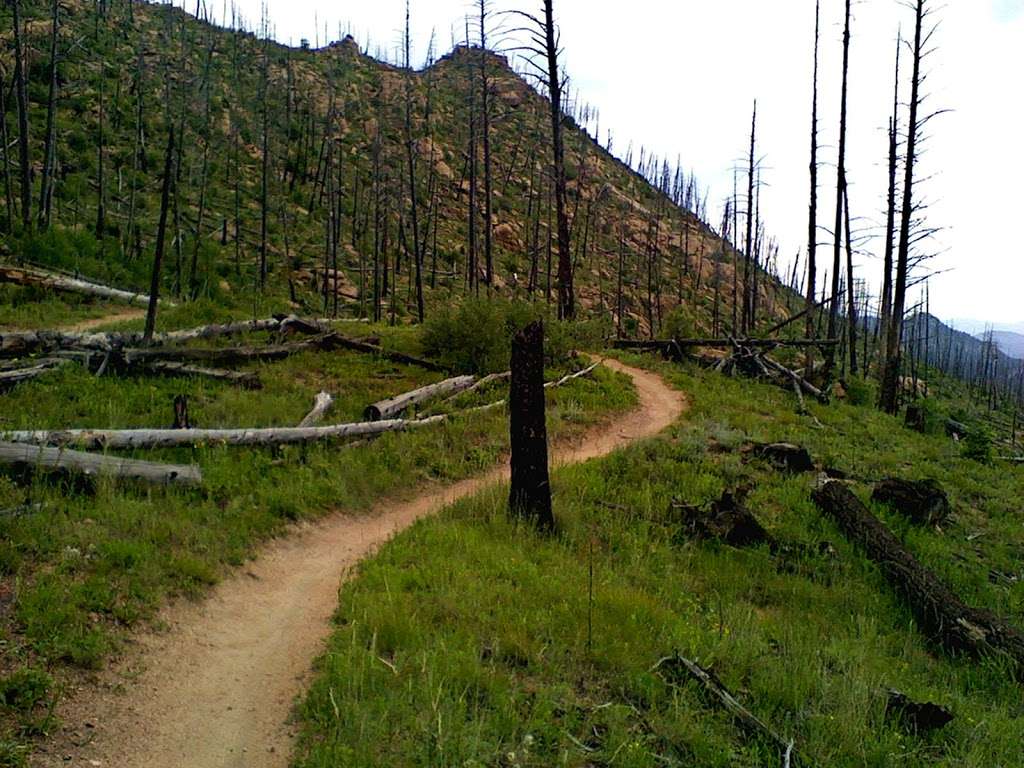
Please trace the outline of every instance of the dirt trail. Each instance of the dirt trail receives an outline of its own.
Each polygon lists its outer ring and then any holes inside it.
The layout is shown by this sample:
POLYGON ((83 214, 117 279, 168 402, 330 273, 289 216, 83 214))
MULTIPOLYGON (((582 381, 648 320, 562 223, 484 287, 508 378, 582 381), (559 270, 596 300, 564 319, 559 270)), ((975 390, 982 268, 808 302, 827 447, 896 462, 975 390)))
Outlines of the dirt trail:
MULTIPOLYGON (((508 466, 395 505, 383 504, 366 517, 355 518, 339 514, 305 527, 268 546, 258 559, 218 586, 207 601, 168 608, 163 617, 171 630, 142 638, 135 665, 125 664, 110 681, 110 691, 85 693, 68 703, 61 715, 66 730, 33 763, 38 766, 108 766, 120 768, 279 768, 289 765, 294 733, 287 723, 295 698, 306 689, 313 659, 321 652, 337 602, 338 587, 356 565, 398 532, 456 500, 507 478, 508 466), (127 690, 114 692, 119 681, 127 690)), ((605 364, 632 377, 641 402, 636 409, 574 444, 554 447, 553 464, 581 463, 662 431, 676 420, 686 407, 685 398, 656 375, 609 360, 605 364)))
POLYGON ((82 333, 115 323, 143 318, 147 315, 145 309, 130 308, 126 308, 100 317, 86 320, 66 326, 62 330, 73 333, 77 332, 82 333))

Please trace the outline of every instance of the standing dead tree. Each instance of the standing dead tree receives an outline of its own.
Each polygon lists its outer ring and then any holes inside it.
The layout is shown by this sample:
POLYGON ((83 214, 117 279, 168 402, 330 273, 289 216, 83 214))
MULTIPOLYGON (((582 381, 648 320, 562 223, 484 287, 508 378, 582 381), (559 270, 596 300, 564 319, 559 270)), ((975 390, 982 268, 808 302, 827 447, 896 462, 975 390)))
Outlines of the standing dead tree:
POLYGON ((153 262, 150 291, 144 334, 144 342, 148 343, 153 337, 160 291, 162 266, 166 237, 167 219, 170 202, 171 189, 174 183, 174 159, 175 135, 173 123, 168 125, 168 137, 165 158, 161 197, 161 204, 156 245, 153 262))
POLYGON ((519 49, 527 54, 526 62, 532 69, 532 75, 546 84, 550 103, 552 158, 552 169, 556 215, 558 256, 558 319, 573 319, 576 313, 572 263, 571 240, 566 201, 567 195, 567 184, 565 164, 563 98, 564 84, 559 62, 560 47, 559 40, 560 36, 554 21, 553 0, 543 0, 543 19, 523 11, 510 11, 515 15, 527 20, 528 26, 520 30, 528 35, 528 39, 519 49))
POLYGON ((511 472, 510 510, 515 515, 532 521, 542 530, 553 530, 555 524, 552 508, 549 477, 543 372, 543 353, 544 331, 542 322, 536 321, 517 333, 512 341, 510 398, 511 472))
POLYGON ((881 357, 884 361, 887 354, 888 329, 892 313, 893 287, 892 283, 893 273, 893 261, 895 241, 895 225, 897 186, 899 89, 900 54, 902 46, 902 34, 897 37, 897 46, 895 70, 893 110, 889 125, 888 137, 889 141, 887 211, 887 215, 883 265, 883 277, 879 329, 879 334, 882 346, 881 357))
MULTIPOLYGON (((810 171, 810 192, 808 234, 807 281, 805 304, 805 336, 812 339, 815 331, 814 307, 817 276, 817 218, 818 196, 818 87, 820 31, 820 0, 816 4, 813 81, 810 171)), ((805 364, 805 375, 809 376, 813 366, 813 353, 809 348, 805 364)))
POLYGON ((922 62, 931 49, 931 40, 937 28, 934 24, 926 31, 925 24, 932 12, 927 0, 916 0, 914 4, 915 20, 911 90, 905 159, 905 169, 900 225, 900 237, 897 257, 892 312, 887 330, 886 353, 880 396, 880 408, 893 415, 898 409, 898 383, 902 352, 902 334, 909 274, 912 242, 915 238, 913 217, 915 211, 914 190, 918 143, 923 126, 937 113, 920 117, 922 101, 922 62))
POLYGON ((32 227, 31 210, 31 167, 29 121, 29 106, 21 14, 21 0, 12 0, 12 16, 14 47, 14 86, 17 105, 19 134, 18 141, 21 202, 22 208, 21 212, 23 228, 28 232, 32 227))

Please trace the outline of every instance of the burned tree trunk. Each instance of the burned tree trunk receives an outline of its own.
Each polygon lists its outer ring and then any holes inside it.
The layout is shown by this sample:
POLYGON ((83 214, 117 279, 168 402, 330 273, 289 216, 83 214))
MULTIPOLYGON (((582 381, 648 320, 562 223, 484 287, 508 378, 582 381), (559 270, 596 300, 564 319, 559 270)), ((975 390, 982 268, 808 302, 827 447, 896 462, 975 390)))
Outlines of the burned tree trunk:
POLYGON ((164 253, 167 220, 170 198, 171 185, 173 184, 173 170, 175 138, 174 127, 169 125, 168 140, 166 151, 157 239, 152 270, 151 285, 144 334, 144 339, 147 343, 152 337, 154 332, 160 288, 162 264, 164 253))
POLYGON ((813 492, 813 499, 820 510, 834 520, 848 538, 863 549, 868 558, 878 566, 889 583, 905 600, 924 631, 934 641, 953 653, 966 653, 982 658, 993 656, 1006 659, 1020 672, 1024 666, 1024 633, 989 611, 970 607, 964 603, 930 570, 921 564, 842 482, 832 481, 813 492))
POLYGON ((511 488, 509 506, 513 514, 532 521, 542 530, 553 530, 555 524, 553 515, 549 480, 543 371, 543 350, 544 330, 542 321, 535 321, 513 337, 511 360, 510 413, 511 456, 511 488))
MULTIPOLYGON (((806 318, 805 327, 805 336, 812 339, 815 329, 814 307, 817 276, 817 231, 818 181, 818 89, 820 26, 820 0, 816 4, 812 114, 810 176, 810 193, 808 235, 808 255, 806 296, 804 313, 806 318)), ((813 351, 809 349, 805 361, 805 377, 810 376, 813 368, 813 351)))

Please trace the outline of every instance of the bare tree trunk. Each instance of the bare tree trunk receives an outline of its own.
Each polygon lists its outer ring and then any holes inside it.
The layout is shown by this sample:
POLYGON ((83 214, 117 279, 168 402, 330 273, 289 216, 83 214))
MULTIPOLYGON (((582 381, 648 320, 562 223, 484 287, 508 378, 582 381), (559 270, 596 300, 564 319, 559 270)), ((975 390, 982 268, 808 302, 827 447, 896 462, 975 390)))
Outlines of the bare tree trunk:
POLYGON ((553 163, 557 225, 558 255, 558 318, 571 321, 576 315, 571 256, 571 247, 566 205, 566 183, 562 106, 562 83, 558 59, 558 43, 554 19, 553 0, 544 0, 545 19, 544 24, 552 131, 553 163))
MULTIPOLYGON (((833 266, 832 281, 832 303, 830 307, 828 330, 828 338, 836 338, 838 317, 843 221, 843 212, 846 183, 846 168, 845 164, 847 124, 849 50, 850 40, 851 0, 845 0, 845 19, 843 41, 843 65, 841 96, 840 127, 837 172, 837 194, 834 228, 833 266)), ((827 356, 826 369, 830 374, 835 361, 834 353, 827 356)))
POLYGON ((173 124, 169 124, 161 197, 161 204, 156 245, 154 256, 149 300, 144 333, 144 342, 148 343, 152 339, 155 325, 160 289, 162 264, 164 253, 167 220, 171 190, 173 183, 174 167, 173 162, 174 158, 175 136, 173 124))
POLYGON ((754 255, 753 233, 754 219, 753 210, 754 198, 756 131, 757 103, 755 99, 754 105, 751 132, 748 171, 748 183, 745 254, 744 263, 743 290, 743 301, 741 321, 741 329, 744 336, 748 333, 751 321, 752 307, 751 276, 751 260, 754 255))
POLYGON ((2 86, 6 79, 6 75, 0 67, 0 163, 2 163, 4 183, 6 222, 5 232, 9 233, 13 232, 14 212, 14 203, 13 186, 11 178, 8 148, 10 143, 7 122, 7 116, 6 87, 2 86))
MULTIPOLYGON (((811 181, 808 232, 808 256, 805 307, 805 336, 812 339, 815 328, 813 308, 815 303, 815 297, 817 278, 817 219, 818 197, 818 88, 820 32, 820 0, 816 1, 812 115, 810 175, 811 181)), ((810 377, 813 367, 813 350, 809 349, 805 361, 805 376, 810 377)))
POLYGON ((898 408, 897 387, 901 357, 901 338, 908 278, 911 229, 914 206, 913 197, 914 175, 919 124, 918 117, 920 103, 921 63, 924 51, 924 30, 925 0, 917 0, 915 8, 915 34, 912 85, 906 154, 899 246, 898 250, 892 315, 887 332, 885 368, 883 374, 880 401, 881 409, 894 415, 898 408))
POLYGON ((853 261, 853 248, 852 244, 848 192, 848 188, 844 185, 843 194, 844 198, 843 202, 845 225, 847 266, 847 329, 849 345, 850 375, 855 377, 858 371, 857 348, 857 310, 856 306, 853 261))
POLYGON ((40 196, 39 225, 41 230, 48 229, 51 205, 53 176, 56 150, 55 146, 56 138, 56 107, 58 84, 58 50, 59 28, 59 0, 52 0, 52 20, 50 50, 50 78, 47 105, 46 130, 40 196))
POLYGON ((97 240, 102 240, 106 228, 105 213, 105 165, 104 160, 105 150, 104 118, 105 63, 101 60, 99 75, 98 123, 97 146, 97 212, 95 232, 97 240))
POLYGON ((895 228, 897 181, 898 143, 899 81, 900 57, 902 38, 897 40, 896 66, 894 85, 893 111, 889 126, 888 188, 887 205, 886 237, 883 270, 883 282, 879 323, 880 328, 881 350, 880 359, 884 361, 887 355, 888 330, 892 313, 892 295, 893 261, 895 242, 895 228))
POLYGON ((406 7, 404 44, 405 66, 405 139, 411 213, 412 237, 416 290, 417 312, 419 322, 423 324, 425 313, 422 274, 422 256, 420 246, 418 192, 416 182, 416 157, 417 151, 414 145, 412 115, 413 105, 410 27, 410 3, 406 0, 406 7))
POLYGON ((512 514, 530 521, 543 530, 552 531, 555 525, 552 508, 549 478, 543 371, 543 351, 544 331, 542 322, 536 321, 517 333, 513 339, 511 361, 512 378, 510 387, 511 487, 509 506, 512 514))
POLYGON ((15 64, 14 68, 15 90, 18 111, 20 184, 21 184, 21 211, 23 228, 27 232, 32 229, 31 208, 31 167, 29 121, 29 106, 27 88, 27 75, 25 71, 25 53, 22 39, 21 0, 12 0, 13 31, 15 64))
POLYGON ((482 131, 482 141, 484 168, 484 236, 485 278, 489 293, 493 287, 493 208, 490 103, 490 84, 487 67, 487 44, 486 23, 488 14, 487 7, 487 0, 479 0, 480 49, 480 60, 482 131))

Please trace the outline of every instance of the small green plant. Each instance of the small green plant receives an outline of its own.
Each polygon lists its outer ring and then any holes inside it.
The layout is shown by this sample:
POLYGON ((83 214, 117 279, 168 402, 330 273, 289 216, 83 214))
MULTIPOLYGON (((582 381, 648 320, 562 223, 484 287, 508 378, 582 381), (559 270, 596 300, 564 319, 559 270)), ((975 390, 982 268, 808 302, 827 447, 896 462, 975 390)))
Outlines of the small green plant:
POLYGON ((664 323, 664 333, 666 337, 673 339, 684 339, 693 337, 694 333, 694 325, 693 320, 689 312, 685 308, 680 306, 672 310, 666 317, 664 323))
POLYGON ((969 430, 964 440, 961 451, 963 457, 984 464, 991 464, 993 457, 992 437, 985 428, 975 424, 969 430))
POLYGON ((17 670, 0 680, 0 702, 3 706, 20 714, 31 712, 38 705, 46 701, 52 687, 52 678, 43 671, 30 667, 26 667, 17 670))

